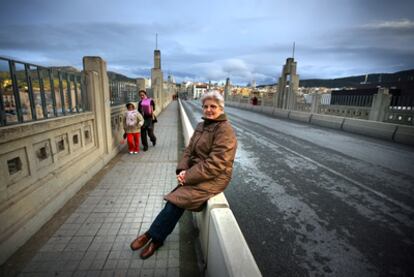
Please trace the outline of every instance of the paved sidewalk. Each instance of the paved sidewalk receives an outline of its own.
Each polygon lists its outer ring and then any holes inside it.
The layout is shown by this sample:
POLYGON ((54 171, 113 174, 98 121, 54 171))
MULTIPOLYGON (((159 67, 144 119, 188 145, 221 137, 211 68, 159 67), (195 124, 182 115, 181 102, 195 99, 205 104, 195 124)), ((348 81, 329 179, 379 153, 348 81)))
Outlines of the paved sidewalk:
POLYGON ((24 268, 19 276, 180 276, 180 240, 179 235, 180 223, 169 237, 163 247, 158 250, 154 256, 146 260, 139 259, 140 250, 134 252, 129 249, 130 242, 140 233, 146 231, 157 214, 164 205, 163 196, 176 186, 175 169, 177 163, 178 145, 178 119, 177 102, 173 101, 161 114, 155 128, 158 144, 154 147, 150 146, 147 152, 142 151, 137 155, 128 155, 125 149, 113 166, 99 181, 95 188, 89 192, 86 198, 47 241, 24 268))

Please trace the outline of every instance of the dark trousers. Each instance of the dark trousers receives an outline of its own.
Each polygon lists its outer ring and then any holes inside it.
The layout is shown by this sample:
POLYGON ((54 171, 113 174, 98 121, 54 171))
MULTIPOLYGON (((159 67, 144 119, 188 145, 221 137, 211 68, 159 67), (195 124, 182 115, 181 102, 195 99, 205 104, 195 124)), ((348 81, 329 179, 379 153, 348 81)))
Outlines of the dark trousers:
POLYGON ((164 208, 160 212, 152 223, 148 232, 154 242, 163 242, 167 237, 174 229, 180 218, 185 210, 185 209, 179 207, 169 202, 167 202, 164 208))
POLYGON ((156 138, 154 134, 154 125, 152 122, 149 126, 145 126, 145 124, 141 129, 141 137, 142 145, 147 148, 148 146, 147 135, 147 133, 150 138, 151 142, 155 142, 156 140, 156 138))

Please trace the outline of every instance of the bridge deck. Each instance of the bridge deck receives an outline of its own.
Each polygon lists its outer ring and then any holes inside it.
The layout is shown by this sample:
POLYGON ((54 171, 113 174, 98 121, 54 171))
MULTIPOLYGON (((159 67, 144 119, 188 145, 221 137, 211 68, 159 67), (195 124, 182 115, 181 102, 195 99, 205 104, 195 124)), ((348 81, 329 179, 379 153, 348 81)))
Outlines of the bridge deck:
POLYGON ((155 132, 158 139, 155 147, 150 146, 147 152, 142 151, 137 155, 129 155, 126 148, 97 175, 50 221, 3 266, 2 272, 8 276, 18 275, 23 276, 179 276, 184 263, 185 270, 197 270, 197 262, 181 255, 196 256, 191 253, 182 254, 187 246, 193 243, 193 239, 188 237, 190 225, 187 214, 168 238, 163 247, 158 250, 154 256, 146 260, 139 259, 140 250, 133 252, 128 245, 139 233, 146 231, 164 204, 163 196, 176 186, 175 169, 182 142, 178 121, 177 102, 172 102, 159 117, 155 132))

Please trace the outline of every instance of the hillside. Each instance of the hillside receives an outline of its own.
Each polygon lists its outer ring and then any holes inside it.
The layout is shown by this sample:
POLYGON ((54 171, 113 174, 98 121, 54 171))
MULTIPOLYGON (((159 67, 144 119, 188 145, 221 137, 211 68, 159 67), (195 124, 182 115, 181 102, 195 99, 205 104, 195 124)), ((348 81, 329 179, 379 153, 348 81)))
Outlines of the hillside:
MULTIPOLYGON (((133 79, 121 74, 109 71, 107 73, 108 75, 108 79, 111 80, 132 81, 135 81, 135 79, 133 79)), ((56 66, 54 67, 50 67, 50 68, 59 70, 67 72, 80 72, 79 70, 73 67, 69 66, 56 66)))
POLYGON ((110 71, 107 72, 108 75, 108 79, 111 80, 126 81, 130 81, 135 82, 135 79, 127 77, 127 76, 117 73, 110 71))
POLYGON ((386 86, 398 86, 398 84, 413 83, 414 85, 414 68, 413 70, 409 70, 392 73, 381 73, 369 74, 367 80, 367 84, 362 84, 365 80, 365 75, 346 77, 342 78, 328 79, 314 79, 300 80, 300 86, 307 87, 327 87, 331 88, 354 87, 358 87, 370 85, 371 86, 375 86, 379 85, 386 86))
MULTIPOLYGON (((367 84, 362 84, 365 80, 366 75, 353 76, 340 78, 328 79, 310 79, 300 80, 299 86, 304 87, 319 87, 338 88, 355 87, 353 88, 375 87, 379 86, 394 87, 414 88, 414 69, 411 70, 401 71, 393 73, 377 73, 369 74, 367 80, 367 84)), ((263 87, 269 85, 261 85, 257 87, 263 87)), ((275 84, 269 84, 272 85, 277 85, 275 84)))
POLYGON ((52 66, 48 68, 52 69, 68 72, 80 72, 77 68, 70 66, 52 66))

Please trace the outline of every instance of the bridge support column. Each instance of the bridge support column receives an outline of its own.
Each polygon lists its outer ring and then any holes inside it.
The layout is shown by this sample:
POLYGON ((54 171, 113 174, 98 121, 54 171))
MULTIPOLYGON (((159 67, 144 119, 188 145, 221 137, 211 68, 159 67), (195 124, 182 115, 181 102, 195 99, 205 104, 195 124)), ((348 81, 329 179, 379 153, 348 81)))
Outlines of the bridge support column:
POLYGON ((156 109, 162 110, 163 108, 164 100, 163 77, 163 73, 161 69, 161 54, 160 50, 156 49, 155 51, 154 49, 154 68, 151 69, 151 85, 153 96, 154 97, 152 97, 156 104, 156 109))
POLYGON ((387 110, 391 102, 391 95, 389 95, 389 91, 388 88, 378 88, 378 94, 374 95, 372 104, 371 109, 369 115, 369 120, 378 121, 383 121, 387 110))
POLYGON ((297 93, 299 85, 299 75, 296 74, 296 68, 297 64, 293 58, 288 58, 285 65, 283 67, 282 73, 280 79, 279 77, 277 92, 274 96, 273 102, 274 106, 278 108, 285 109, 294 110, 296 106, 297 98, 297 93))
POLYGON ((88 95, 92 110, 95 114, 96 127, 96 139, 99 148, 100 148, 107 154, 111 152, 113 142, 111 126, 111 114, 110 99, 109 86, 106 63, 101 57, 83 57, 83 67, 86 75, 88 95))
POLYGON ((145 78, 138 78, 136 79, 137 89, 137 93, 141 90, 145 90, 146 92, 146 82, 145 78))
POLYGON ((317 94, 312 94, 311 97, 312 95, 311 112, 312 113, 317 113, 319 112, 319 108, 321 100, 321 95, 317 94))

